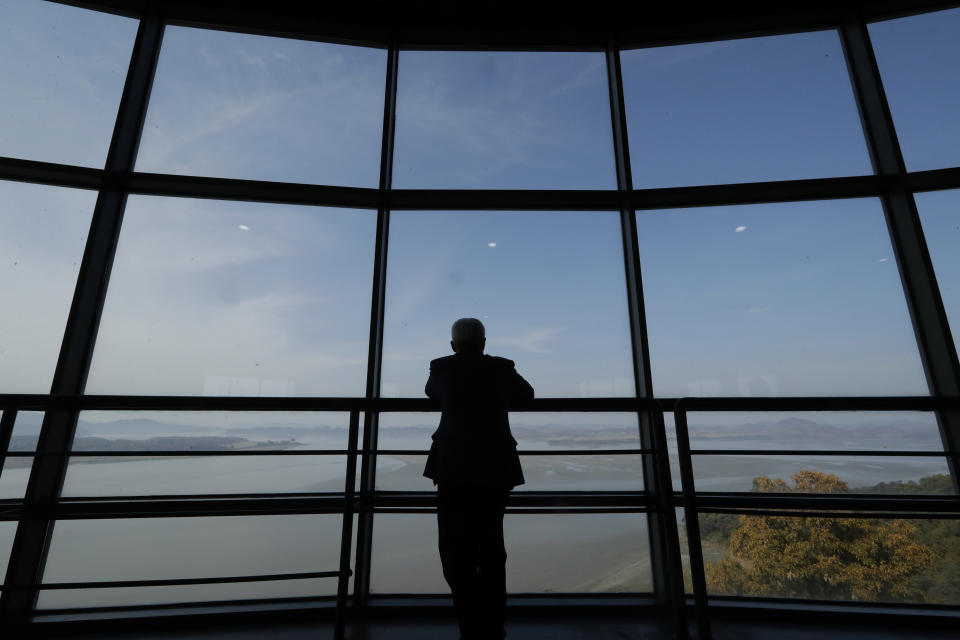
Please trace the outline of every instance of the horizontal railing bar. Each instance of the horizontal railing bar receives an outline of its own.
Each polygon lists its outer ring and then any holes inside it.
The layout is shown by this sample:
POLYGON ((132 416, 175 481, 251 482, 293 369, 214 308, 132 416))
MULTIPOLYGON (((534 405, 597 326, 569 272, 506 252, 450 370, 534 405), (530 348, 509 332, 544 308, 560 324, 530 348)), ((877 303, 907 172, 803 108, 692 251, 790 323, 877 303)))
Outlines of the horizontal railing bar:
POLYGON ((756 412, 813 411, 931 411, 960 406, 960 398, 941 396, 836 396, 834 397, 747 397, 683 398, 661 399, 657 401, 661 408, 666 411, 675 411, 681 409, 688 412, 713 411, 721 412, 730 411, 756 412))
POLYGON ((948 451, 906 451, 884 450, 816 450, 790 449, 781 450, 729 449, 695 449, 690 451, 690 456, 703 455, 744 455, 783 456, 866 456, 889 457, 948 457, 959 454, 948 451))
POLYGON ((104 588, 145 587, 240 583, 245 582, 259 582, 340 577, 341 571, 325 571, 323 572, 312 572, 242 576, 202 578, 142 580, 87 582, 48 583, 17 587, 19 589, 60 590, 104 588))
POLYGON ((54 608, 46 609, 38 609, 33 612, 34 619, 73 614, 88 614, 122 612, 130 612, 185 609, 201 609, 215 607, 230 607, 232 612, 238 605, 243 606, 250 605, 254 606, 271 605, 283 605, 301 603, 308 605, 319 605, 316 609, 335 607, 336 603, 336 595, 321 596, 298 596, 283 598, 264 598, 236 600, 209 600, 177 602, 158 604, 144 604, 54 608))
MULTIPOLYGON (((628 507, 595 507, 589 508, 555 507, 534 508, 530 507, 507 507, 506 514, 532 515, 539 514, 565 514, 569 515, 580 514, 637 513, 646 513, 651 511, 652 507, 640 505, 628 507)), ((397 507, 385 507, 376 509, 374 513, 401 514, 433 514, 437 512, 436 508, 420 507, 411 507, 407 508, 397 507)))
MULTIPOLYGON (((354 452, 345 449, 309 450, 190 450, 182 451, 160 450, 114 450, 94 451, 86 450, 69 452, 69 457, 206 457, 229 456, 308 456, 349 455, 353 453, 360 455, 428 455, 430 450, 406 449, 385 449, 369 450, 359 449, 354 452)), ((844 456, 911 457, 949 457, 960 453, 944 451, 854 450, 758 449, 692 449, 689 455, 799 456, 844 456)), ((533 450, 517 449, 520 455, 629 455, 656 453, 654 449, 539 449, 533 450)), ((30 451, 12 451, 7 453, 7 457, 26 457, 59 456, 55 453, 37 453, 30 451)))
MULTIPOLYGON (((285 411, 348 412, 354 410, 388 412, 440 412, 439 404, 426 398, 300 397, 144 396, 0 394, 0 408, 41 411, 61 409, 90 410, 211 411, 285 411)), ((526 412, 579 411, 602 412, 624 412, 656 406, 656 402, 650 399, 615 397, 611 398, 538 398, 526 405, 510 410, 526 412)))
POLYGON ((941 496, 898 494, 890 495, 876 494, 788 494, 772 493, 744 493, 708 494, 698 493, 695 499, 698 510, 717 508, 802 508, 832 510, 875 511, 882 510, 925 511, 943 513, 960 513, 960 496, 941 496))
POLYGON ((767 509, 710 508, 698 508, 698 513, 712 513, 732 515, 769 516, 815 518, 875 519, 920 519, 947 520, 960 519, 960 513, 955 512, 941 513, 902 511, 898 512, 882 511, 872 512, 868 515, 860 513, 848 513, 833 511, 787 510, 767 509))
MULTIPOLYGON (((71 451, 68 457, 207 457, 230 456, 270 456, 274 455, 297 456, 320 456, 337 455, 344 456, 353 453, 360 455, 428 455, 430 450, 404 449, 387 449, 369 450, 359 449, 353 452, 347 449, 325 450, 285 450, 192 450, 182 451, 160 450, 135 450, 71 451)), ((654 453, 653 449, 570 449, 552 450, 548 449, 528 450, 518 449, 519 455, 605 455, 654 453)), ((10 452, 7 456, 16 457, 60 456, 56 453, 10 452)))
MULTIPOLYGON (((0 408, 37 411, 63 409, 92 410, 209 411, 286 411, 347 412, 352 410, 386 412, 439 412, 439 405, 426 398, 304 397, 141 396, 12 394, 0 394, 0 408)), ((960 406, 960 398, 924 396, 838 396, 834 397, 778 397, 662 398, 658 399, 621 397, 593 398, 538 398, 521 407, 510 409, 516 412, 625 412, 651 408, 673 412, 678 402, 684 411, 741 411, 746 412, 769 411, 929 411, 960 406)))
MULTIPOLYGON (((165 450, 140 450, 118 451, 113 450, 99 451, 71 451, 68 457, 197 457, 270 456, 331 456, 336 455, 345 456, 350 454, 350 450, 306 450, 285 449, 281 450, 212 450, 208 451, 200 450, 175 451, 165 450)), ((59 454, 54 453, 50 454, 37 454, 58 456, 59 454)), ((355 453, 361 454, 365 452, 359 450, 355 453)))
POLYGON ((344 495, 342 492, 301 492, 267 493, 208 494, 171 494, 116 496, 73 496, 60 498, 60 503, 67 504, 91 502, 112 503, 118 503, 136 501, 160 501, 179 500, 196 501, 215 500, 228 501, 235 500, 258 499, 283 500, 311 498, 318 499, 343 499, 344 495))

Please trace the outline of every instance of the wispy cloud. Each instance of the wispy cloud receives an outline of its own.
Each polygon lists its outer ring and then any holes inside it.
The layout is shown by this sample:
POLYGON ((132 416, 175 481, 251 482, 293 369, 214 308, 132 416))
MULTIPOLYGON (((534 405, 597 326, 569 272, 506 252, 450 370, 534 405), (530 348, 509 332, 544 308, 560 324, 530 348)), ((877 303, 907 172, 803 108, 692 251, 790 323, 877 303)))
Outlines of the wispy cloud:
POLYGON ((550 345, 557 337, 565 331, 565 327, 550 327, 530 330, 517 336, 506 336, 490 340, 491 345, 497 347, 504 347, 510 349, 517 349, 528 353, 543 354, 551 354, 553 350, 550 345))

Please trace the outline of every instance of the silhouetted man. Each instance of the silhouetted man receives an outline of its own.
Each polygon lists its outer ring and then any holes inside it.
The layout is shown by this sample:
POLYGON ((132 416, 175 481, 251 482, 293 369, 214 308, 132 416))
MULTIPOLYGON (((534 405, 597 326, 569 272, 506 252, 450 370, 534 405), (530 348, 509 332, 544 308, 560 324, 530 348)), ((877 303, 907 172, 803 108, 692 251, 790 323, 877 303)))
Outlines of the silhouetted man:
POLYGON ((511 360, 484 355, 485 335, 483 324, 474 318, 462 318, 453 324, 451 345, 455 355, 432 360, 425 394, 439 403, 442 411, 440 424, 435 433, 424 473, 438 485, 438 518, 439 548, 444 577, 451 588, 462 640, 504 638, 504 611, 506 598, 505 569, 506 554, 503 535, 503 519, 507 496, 513 487, 525 483, 515 442, 510 431, 507 410, 533 399, 534 389, 517 373, 511 360))

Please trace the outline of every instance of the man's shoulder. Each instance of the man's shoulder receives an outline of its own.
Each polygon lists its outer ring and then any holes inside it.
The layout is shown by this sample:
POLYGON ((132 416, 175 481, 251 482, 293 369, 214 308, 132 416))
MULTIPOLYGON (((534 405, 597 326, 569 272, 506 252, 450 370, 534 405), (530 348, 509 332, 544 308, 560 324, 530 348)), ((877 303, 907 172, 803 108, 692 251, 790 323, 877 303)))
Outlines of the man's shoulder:
POLYGON ((430 362, 430 366, 431 370, 437 369, 441 369, 450 366, 454 360, 454 356, 450 355, 434 359, 430 362))
POLYGON ((513 369, 515 365, 514 361, 506 358, 495 356, 485 355, 484 358, 493 366, 499 368, 513 369))
MULTIPOLYGON (((515 365, 514 361, 506 358, 483 354, 483 361, 489 366, 496 368, 514 369, 515 365)), ((455 354, 434 359, 430 363, 431 370, 440 370, 453 366, 459 361, 455 354)))

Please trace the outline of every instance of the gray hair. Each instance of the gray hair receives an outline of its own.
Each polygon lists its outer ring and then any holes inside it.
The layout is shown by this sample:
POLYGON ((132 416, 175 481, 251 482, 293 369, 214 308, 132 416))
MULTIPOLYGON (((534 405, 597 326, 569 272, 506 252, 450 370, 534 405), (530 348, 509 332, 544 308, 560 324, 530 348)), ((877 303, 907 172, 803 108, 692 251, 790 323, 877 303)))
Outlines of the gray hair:
POLYGON ((473 318, 462 318, 454 322, 451 329, 452 340, 458 345, 479 344, 485 337, 485 330, 484 326, 480 320, 473 318))

